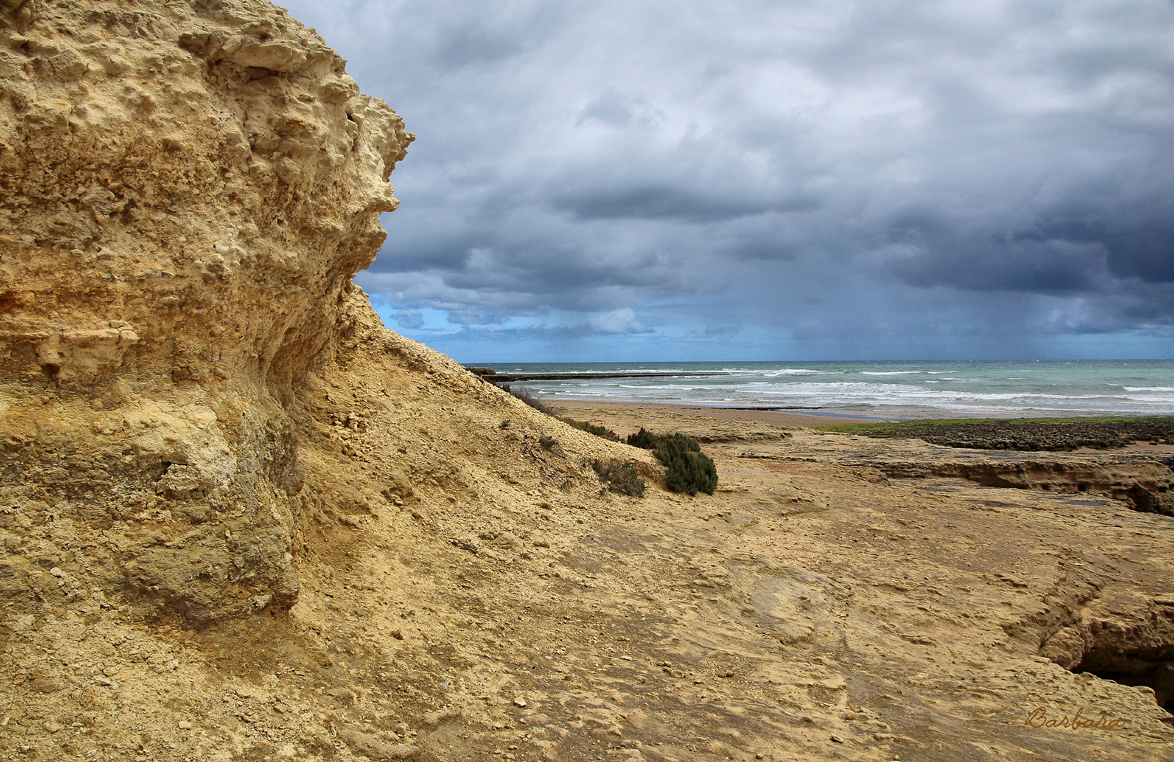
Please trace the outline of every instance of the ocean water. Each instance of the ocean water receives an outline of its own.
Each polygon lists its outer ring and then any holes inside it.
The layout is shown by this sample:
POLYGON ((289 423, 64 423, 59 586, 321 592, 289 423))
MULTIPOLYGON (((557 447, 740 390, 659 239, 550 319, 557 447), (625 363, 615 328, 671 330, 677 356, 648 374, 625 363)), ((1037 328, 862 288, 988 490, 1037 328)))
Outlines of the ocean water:
POLYGON ((640 373, 639 377, 514 381, 539 397, 552 399, 676 403, 722 407, 761 408, 892 420, 903 419, 1174 415, 1174 361, 1033 362, 835 362, 491 364, 499 373, 532 374, 640 373))

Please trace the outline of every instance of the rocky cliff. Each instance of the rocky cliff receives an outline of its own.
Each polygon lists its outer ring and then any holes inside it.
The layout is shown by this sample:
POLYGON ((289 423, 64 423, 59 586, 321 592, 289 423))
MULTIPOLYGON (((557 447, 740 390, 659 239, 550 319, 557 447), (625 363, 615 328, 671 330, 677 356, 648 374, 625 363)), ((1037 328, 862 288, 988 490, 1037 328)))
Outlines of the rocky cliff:
MULTIPOLYGON (((30 521, 51 520, 85 534, 112 530, 125 539, 94 583, 148 611, 165 606, 195 623, 261 606, 289 607, 297 598, 298 582, 290 563, 305 476, 298 457, 298 392, 359 318, 353 274, 369 265, 385 236, 378 216, 398 206, 387 178, 413 138, 387 104, 360 93, 341 60, 318 36, 270 5, 256 2, 39 2, 7 9, 0 51, 0 404, 3 415, 5 503, 30 521)), ((76 572, 65 560, 52 566, 76 572)))
MULTIPOLYGON (((291 560, 303 546, 301 522, 327 509, 334 467, 306 480, 319 426, 329 425, 311 397, 316 382, 360 333, 374 354, 413 355, 416 369, 437 368, 460 390, 510 406, 512 401, 447 360, 383 331, 352 276, 370 264, 386 235, 378 216, 398 207, 388 178, 414 138, 388 104, 360 93, 341 60, 320 37, 266 2, 125 2, 23 3, 5 10, 0 53, 0 407, 4 448, 2 486, 8 523, 45 525, 72 541, 49 540, 42 556, 83 590, 98 589, 144 616, 176 616, 191 625, 294 604, 300 586, 291 560)), ((380 463, 382 476, 362 487, 372 495, 404 493, 404 453, 392 448, 380 463)), ((29 577, 36 560, 9 565, 11 585, 31 600, 39 595, 29 577)), ((387 411, 397 407, 391 393, 379 400, 387 411)), ((358 414, 378 416, 378 404, 358 414)))

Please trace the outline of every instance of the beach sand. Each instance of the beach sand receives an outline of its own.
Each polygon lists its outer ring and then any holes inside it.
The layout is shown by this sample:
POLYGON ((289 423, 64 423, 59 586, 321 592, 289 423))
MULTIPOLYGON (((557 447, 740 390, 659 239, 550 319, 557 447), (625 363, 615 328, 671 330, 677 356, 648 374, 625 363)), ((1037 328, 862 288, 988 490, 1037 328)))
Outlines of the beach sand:
MULTIPOLYGON (((858 423, 872 419, 854 417, 808 414, 785 411, 738 408, 722 408, 693 405, 657 403, 603 402, 588 400, 560 399, 556 401, 543 400, 561 415, 606 426, 622 434, 632 433, 642 426, 650 430, 672 424, 679 424, 680 420, 709 419, 719 421, 754 422, 782 428, 804 428, 843 423, 858 423)), ((694 420, 694 424, 702 423, 694 420)))

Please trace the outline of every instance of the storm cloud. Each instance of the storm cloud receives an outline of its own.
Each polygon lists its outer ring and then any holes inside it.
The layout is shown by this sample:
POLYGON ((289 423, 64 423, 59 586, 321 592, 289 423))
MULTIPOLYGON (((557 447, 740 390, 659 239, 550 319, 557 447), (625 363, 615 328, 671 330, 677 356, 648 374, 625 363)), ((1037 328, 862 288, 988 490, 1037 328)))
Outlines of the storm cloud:
POLYGON ((323 4, 296 0, 289 10, 341 52, 360 85, 401 112, 417 139, 392 177, 402 207, 384 219, 390 235, 373 267, 359 277, 390 326, 466 361, 562 359, 881 359, 1174 356, 1174 3, 1155 0, 1010 0, 989 3, 875 2, 482 2, 419 3, 352 0, 323 4))

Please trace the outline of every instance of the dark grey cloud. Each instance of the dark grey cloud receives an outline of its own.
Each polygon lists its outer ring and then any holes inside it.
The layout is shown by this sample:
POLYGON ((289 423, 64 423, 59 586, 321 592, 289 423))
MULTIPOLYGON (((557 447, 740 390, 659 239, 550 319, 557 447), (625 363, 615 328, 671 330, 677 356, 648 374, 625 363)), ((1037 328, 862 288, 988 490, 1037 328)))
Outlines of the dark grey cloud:
POLYGON ((404 329, 418 329, 423 327, 425 323, 422 313, 420 311, 412 309, 404 309, 396 312, 394 317, 399 326, 404 329))
POLYGON ((983 226, 975 230, 967 230, 955 220, 946 219, 930 211, 920 210, 891 219, 888 234, 893 257, 892 271, 907 283, 917 286, 949 286, 968 290, 1052 293, 1099 291, 1108 274, 1106 247, 1101 239, 1045 235, 1038 224, 1027 229, 999 231, 983 226))
POLYGON ((703 223, 764 213, 767 209, 765 202, 746 199, 711 197, 700 191, 693 192, 670 185, 638 185, 616 189, 606 188, 593 188, 574 193, 554 194, 552 204, 555 208, 570 211, 582 219, 602 218, 659 219, 672 218, 703 223))
MULTIPOLYGON (((441 71, 449 73, 462 68, 502 65, 519 56, 534 53, 560 21, 560 10, 558 4, 500 3, 473 8, 459 4, 445 8, 429 9, 420 32, 431 41, 429 61, 441 71)), ((407 17, 411 18, 415 15, 401 7, 407 17)))
POLYGON ((742 0, 726 3, 600 0, 421 3, 345 0, 325 6, 298 0, 289 9, 340 49, 364 90, 388 100, 419 137, 392 177, 403 205, 385 219, 389 240, 361 285, 386 300, 389 318, 443 349, 472 353, 477 346, 588 353, 655 351, 664 345, 744 357, 1048 356, 1084 350, 1096 336, 1114 336, 1128 352, 1174 353, 1174 6, 1145 0, 1018 0, 968 5, 893 0, 868 3, 742 0))
POLYGON ((1109 251, 1109 264, 1115 274, 1126 277, 1137 277, 1145 281, 1168 283, 1174 282, 1174 225, 1170 225, 1109 235, 1105 237, 1104 242, 1109 251))
POLYGON ((1174 204, 1170 204, 1171 208, 1158 210, 1132 225, 1127 218, 1105 219, 1099 215, 1090 217, 1062 217, 1041 221, 1037 228, 1029 232, 1043 239, 1098 244, 1106 251, 1106 263, 1113 276, 1124 278, 1134 278, 1151 283, 1174 283, 1174 204))
POLYGON ((661 110, 656 108, 643 96, 622 93, 613 88, 608 88, 584 107, 575 123, 577 129, 592 120, 614 127, 626 127, 635 123, 645 126, 653 126, 662 122, 667 114, 661 110))

